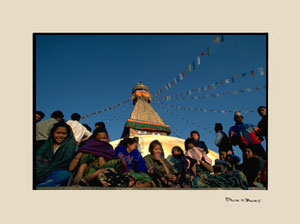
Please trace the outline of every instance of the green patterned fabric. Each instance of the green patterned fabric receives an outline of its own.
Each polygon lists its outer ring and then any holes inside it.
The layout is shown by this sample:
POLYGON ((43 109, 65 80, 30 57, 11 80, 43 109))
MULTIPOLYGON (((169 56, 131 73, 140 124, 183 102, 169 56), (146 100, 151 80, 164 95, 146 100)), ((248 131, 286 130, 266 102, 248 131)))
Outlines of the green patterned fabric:
POLYGON ((193 179, 191 183, 191 187, 194 188, 212 188, 210 187, 217 188, 234 188, 236 187, 244 189, 248 189, 248 185, 247 180, 244 174, 240 171, 234 170, 235 171, 225 172, 215 176, 207 173, 199 174, 196 175, 193 179))

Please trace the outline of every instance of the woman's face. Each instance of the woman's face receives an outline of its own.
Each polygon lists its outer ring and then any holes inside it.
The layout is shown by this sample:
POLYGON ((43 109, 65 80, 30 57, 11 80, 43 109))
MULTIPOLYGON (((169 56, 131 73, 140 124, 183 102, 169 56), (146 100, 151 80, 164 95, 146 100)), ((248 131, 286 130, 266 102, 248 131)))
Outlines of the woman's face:
POLYGON ((95 137, 95 139, 100 140, 98 141, 103 141, 107 142, 108 140, 108 138, 105 132, 98 132, 95 137))
POLYGON ((247 159, 248 159, 252 157, 253 157, 253 153, 251 149, 250 148, 246 148, 245 152, 247 159))
POLYGON ((127 145, 128 151, 133 151, 135 148, 136 150, 138 145, 135 141, 134 143, 130 145, 130 144, 127 145))
POLYGON ((53 140, 58 144, 60 144, 67 138, 68 134, 66 127, 59 127, 54 131, 53 136, 53 140))
POLYGON ((162 151, 162 149, 160 145, 157 145, 153 148, 152 153, 154 156, 160 156, 162 151))

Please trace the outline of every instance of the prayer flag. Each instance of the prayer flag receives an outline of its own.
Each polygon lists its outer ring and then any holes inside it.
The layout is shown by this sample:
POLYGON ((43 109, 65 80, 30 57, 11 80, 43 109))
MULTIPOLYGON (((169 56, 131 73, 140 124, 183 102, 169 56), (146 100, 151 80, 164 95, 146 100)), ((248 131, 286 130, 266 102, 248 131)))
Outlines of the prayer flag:
POLYGON ((253 87, 257 90, 259 90, 259 88, 257 87, 253 87))
POLYGON ((200 56, 197 57, 197 63, 199 67, 200 64, 200 56))
POLYGON ((237 93, 236 89, 235 91, 234 89, 233 94, 236 95, 237 93))
POLYGON ((242 93, 244 93, 244 91, 242 90, 239 91, 242 93))
POLYGON ((207 49, 208 56, 212 55, 211 54, 211 50, 210 45, 207 49))
POLYGON ((168 90, 168 88, 169 87, 165 86, 165 89, 168 90))
POLYGON ((249 88, 247 88, 245 89, 249 92, 253 91, 249 88))
POLYGON ((206 90, 207 92, 207 87, 206 86, 203 87, 205 92, 206 90))
POLYGON ((201 92, 201 88, 198 88, 198 92, 200 93, 201 92))
POLYGON ((234 78, 232 76, 231 81, 232 79, 232 83, 234 83, 234 78))
POLYGON ((255 73, 253 69, 251 72, 252 77, 253 76, 255 76, 255 73))
POLYGON ((185 78, 186 75, 185 72, 183 70, 182 74, 185 78))
POLYGON ((218 93, 215 94, 217 95, 215 96, 220 97, 220 94, 218 93))
POLYGON ((244 73, 240 75, 243 77, 246 76, 247 73, 244 73))
POLYGON ((175 85, 177 82, 177 78, 175 76, 174 81, 175 85))
POLYGON ((237 74, 236 77, 239 78, 242 76, 239 74, 237 74))
POLYGON ((180 72, 179 74, 180 80, 183 80, 183 76, 180 72))
POLYGON ((213 42, 219 44, 220 38, 218 37, 214 40, 213 41, 213 42))
POLYGON ((210 88, 210 85, 209 84, 207 90, 211 89, 210 88))
POLYGON ((222 86, 224 86, 224 82, 222 80, 221 82, 222 86))
POLYGON ((215 88, 216 87, 215 84, 212 84, 212 87, 215 88))
POLYGON ((200 54, 203 56, 206 54, 203 52, 200 54))
POLYGON ((229 79, 226 79, 225 82, 227 84, 229 84, 229 79))
POLYGON ((194 64, 196 64, 194 60, 192 64, 193 65, 193 69, 197 68, 196 67, 196 65, 194 64))
POLYGON ((260 67, 259 69, 258 67, 258 73, 259 71, 260 75, 264 75, 263 68, 264 67, 260 67))
POLYGON ((189 64, 189 72, 191 72, 191 64, 189 64))

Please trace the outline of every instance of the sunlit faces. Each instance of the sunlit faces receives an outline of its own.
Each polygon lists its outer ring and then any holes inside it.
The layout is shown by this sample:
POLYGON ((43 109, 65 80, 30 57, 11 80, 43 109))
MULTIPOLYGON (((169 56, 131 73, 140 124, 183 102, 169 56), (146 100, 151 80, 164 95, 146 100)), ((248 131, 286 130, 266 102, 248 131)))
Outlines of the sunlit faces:
POLYGON ((129 143, 127 146, 128 151, 133 151, 131 150, 137 149, 138 144, 135 142, 134 143, 130 145, 129 143))
POLYGON ((251 149, 250 148, 246 148, 245 151, 246 158, 248 159, 252 157, 253 157, 253 153, 251 149))
POLYGON ((53 135, 53 139, 55 143, 60 144, 67 138, 68 134, 66 127, 59 127, 54 131, 53 135))
POLYGON ((266 112, 266 108, 260 108, 259 111, 259 113, 262 117, 266 116, 267 110, 266 112))
POLYGON ((154 156, 158 156, 159 157, 161 155, 162 149, 160 145, 157 145, 153 148, 152 153, 154 156))
POLYGON ((108 137, 106 133, 104 132, 98 132, 95 137, 95 139, 100 140, 98 141, 103 141, 108 142, 108 137))
POLYGON ((196 141, 199 141, 200 136, 196 133, 192 133, 191 138, 192 138, 196 141))
POLYGON ((227 154, 226 152, 222 151, 221 151, 219 155, 220 160, 221 160, 225 161, 227 154))

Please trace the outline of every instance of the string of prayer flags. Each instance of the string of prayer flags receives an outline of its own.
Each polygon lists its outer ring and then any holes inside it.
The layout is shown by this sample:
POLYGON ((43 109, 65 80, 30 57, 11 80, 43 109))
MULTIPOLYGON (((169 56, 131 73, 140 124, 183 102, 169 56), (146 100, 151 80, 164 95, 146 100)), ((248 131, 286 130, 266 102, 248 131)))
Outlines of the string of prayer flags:
POLYGON ((193 125, 196 127, 203 129, 209 132, 210 133, 214 133, 214 132, 205 127, 202 126, 197 124, 193 121, 191 121, 173 112, 169 110, 164 107, 162 107, 157 103, 155 103, 156 105, 164 110, 169 113, 175 116, 176 116, 184 121, 193 125))
MULTIPOLYGON (((180 96, 178 94, 174 96, 174 95, 163 96, 159 97, 154 97, 151 99, 156 100, 168 100, 166 101, 173 100, 185 100, 187 95, 189 99, 203 99, 218 96, 216 97, 220 97, 221 95, 225 96, 231 94, 237 95, 239 93, 244 93, 246 92, 242 89, 240 90, 234 90, 220 93, 212 94, 208 94, 200 96, 191 96, 192 92, 192 90, 189 90, 185 93, 181 93, 180 96)), ((256 86, 252 88, 246 88, 244 89, 248 92, 252 92, 253 88, 254 89, 258 91, 262 89, 257 86, 256 86)), ((266 87, 264 84, 263 86, 264 90, 266 87)))
MULTIPOLYGON (((195 92, 207 91, 208 90, 212 87, 215 89, 217 86, 217 85, 221 84, 222 86, 226 85, 224 84, 235 83, 236 79, 242 78, 246 77, 247 73, 248 72, 244 72, 246 73, 238 74, 236 76, 229 79, 229 78, 223 81, 213 83, 207 86, 204 86, 197 89, 195 89, 195 92)), ((184 72, 180 73, 178 78, 177 79, 177 83, 178 81, 183 79, 183 77, 182 73, 183 73, 185 77, 186 75, 184 72)), ((263 71, 263 67, 261 67, 257 69, 262 75, 264 74, 263 71), (261 72, 262 69, 262 74, 261 72)), ((181 93, 177 94, 173 94, 172 96, 180 96, 181 93)), ((251 70, 250 73, 252 72, 253 74, 254 70, 251 70)), ((253 77, 253 76, 254 75, 250 76, 253 77)), ((168 90, 170 88, 169 86, 168 90)), ((159 93, 161 92, 159 91, 158 91, 159 93)))
POLYGON ((129 99, 120 103, 109 107, 101 110, 99 110, 96 112, 91 113, 87 115, 82 116, 82 119, 84 119, 91 116, 102 113, 103 112, 110 111, 108 110, 114 109, 124 104, 129 102, 131 100, 129 99))
MULTIPOLYGON (((175 84, 176 84, 180 81, 178 80, 183 80, 183 77, 186 77, 186 75, 196 69, 197 66, 200 66, 200 56, 198 56, 196 60, 197 61, 194 61, 190 64, 188 66, 182 73, 180 73, 176 81, 174 81, 174 85, 175 84)), ((171 82, 164 86, 166 90, 170 89, 173 83, 173 82, 171 82)), ((210 56, 211 54, 211 46, 208 46, 207 51, 207 55, 210 56)), ((219 45, 220 39, 219 35, 216 39, 212 40, 219 45)), ((153 94, 151 95, 154 96, 158 95, 162 92, 160 89, 153 94)), ((201 55, 202 56, 206 55, 205 54, 202 50, 201 55)))
MULTIPOLYGON (((209 112, 218 113, 216 112, 221 113, 231 113, 237 111, 237 110, 224 110, 210 109, 206 109, 190 107, 186 107, 173 105, 168 103, 161 102, 159 103, 167 106, 171 108, 182 110, 188 111, 192 111, 207 112, 205 113, 209 112)), ((256 112, 256 110, 238 110, 240 111, 246 113, 252 112, 256 112)))

